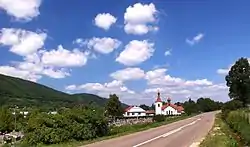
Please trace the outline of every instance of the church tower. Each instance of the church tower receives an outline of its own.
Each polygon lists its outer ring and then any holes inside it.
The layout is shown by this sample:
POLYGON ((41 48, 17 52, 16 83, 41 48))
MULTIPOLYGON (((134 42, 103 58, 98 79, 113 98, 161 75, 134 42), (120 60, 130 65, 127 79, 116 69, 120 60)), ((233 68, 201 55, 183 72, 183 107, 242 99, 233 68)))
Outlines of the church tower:
POLYGON ((155 102, 155 115, 159 115, 162 114, 162 107, 163 103, 160 97, 160 93, 158 90, 157 97, 157 98, 155 102))

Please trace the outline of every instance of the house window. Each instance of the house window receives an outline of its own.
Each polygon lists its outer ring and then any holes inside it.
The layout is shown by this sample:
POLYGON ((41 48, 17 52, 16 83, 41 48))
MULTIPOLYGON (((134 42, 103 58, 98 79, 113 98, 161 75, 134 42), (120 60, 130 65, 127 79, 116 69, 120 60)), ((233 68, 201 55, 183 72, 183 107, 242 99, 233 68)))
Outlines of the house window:
POLYGON ((158 104, 158 107, 160 107, 160 104, 158 104))
POLYGON ((140 113, 142 112, 138 112, 138 115, 142 114, 140 113))
POLYGON ((134 115, 134 113, 131 114, 134 115))

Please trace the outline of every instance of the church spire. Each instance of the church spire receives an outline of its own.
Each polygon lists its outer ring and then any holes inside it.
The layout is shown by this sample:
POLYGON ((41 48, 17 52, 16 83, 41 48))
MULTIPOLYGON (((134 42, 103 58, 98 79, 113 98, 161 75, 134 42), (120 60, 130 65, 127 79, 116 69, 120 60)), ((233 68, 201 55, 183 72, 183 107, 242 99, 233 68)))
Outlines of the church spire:
POLYGON ((162 102, 161 98, 160 97, 160 91, 158 89, 156 102, 162 102))

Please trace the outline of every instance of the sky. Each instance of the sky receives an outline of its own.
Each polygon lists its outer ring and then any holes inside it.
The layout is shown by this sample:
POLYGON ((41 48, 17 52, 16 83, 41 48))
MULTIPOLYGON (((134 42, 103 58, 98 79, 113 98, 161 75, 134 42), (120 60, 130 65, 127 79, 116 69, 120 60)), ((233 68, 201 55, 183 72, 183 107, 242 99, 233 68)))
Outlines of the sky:
POLYGON ((46 85, 55 89, 69 93, 92 93, 106 98, 113 93, 117 94, 122 102, 133 105, 145 104, 150 105, 154 102, 158 89, 161 93, 162 99, 166 101, 169 96, 173 102, 183 102, 190 97, 195 100, 201 97, 209 97, 217 101, 229 101, 228 90, 225 84, 225 75, 239 57, 250 57, 250 0, 244 0, 137 0, 74 0, 70 1, 54 0, 0 0, 0 73, 11 76, 17 77, 46 85))

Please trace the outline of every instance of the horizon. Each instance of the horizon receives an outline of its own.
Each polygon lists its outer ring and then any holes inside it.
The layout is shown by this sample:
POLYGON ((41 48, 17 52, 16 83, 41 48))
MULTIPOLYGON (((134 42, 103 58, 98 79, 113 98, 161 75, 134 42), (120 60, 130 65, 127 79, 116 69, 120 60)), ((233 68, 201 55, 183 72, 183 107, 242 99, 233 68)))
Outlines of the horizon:
POLYGON ((225 76, 238 58, 243 57, 249 58, 250 20, 248 15, 250 11, 249 7, 250 1, 218 1, 180 0, 176 1, 170 0, 163 1, 155 0, 125 0, 117 1, 113 0, 103 1, 59 1, 40 0, 18 1, 12 2, 8 1, 0 1, 0 74, 16 77, 38 83, 69 94, 90 93, 106 98, 112 93, 117 94, 121 102, 130 105, 136 105, 145 104, 150 106, 156 99, 158 90, 160 90, 162 101, 170 96, 173 102, 184 102, 190 97, 195 101, 201 97, 208 97, 216 101, 225 102, 229 100, 228 93, 228 88, 225 83, 225 76), (13 5, 19 4, 18 8, 13 5))

